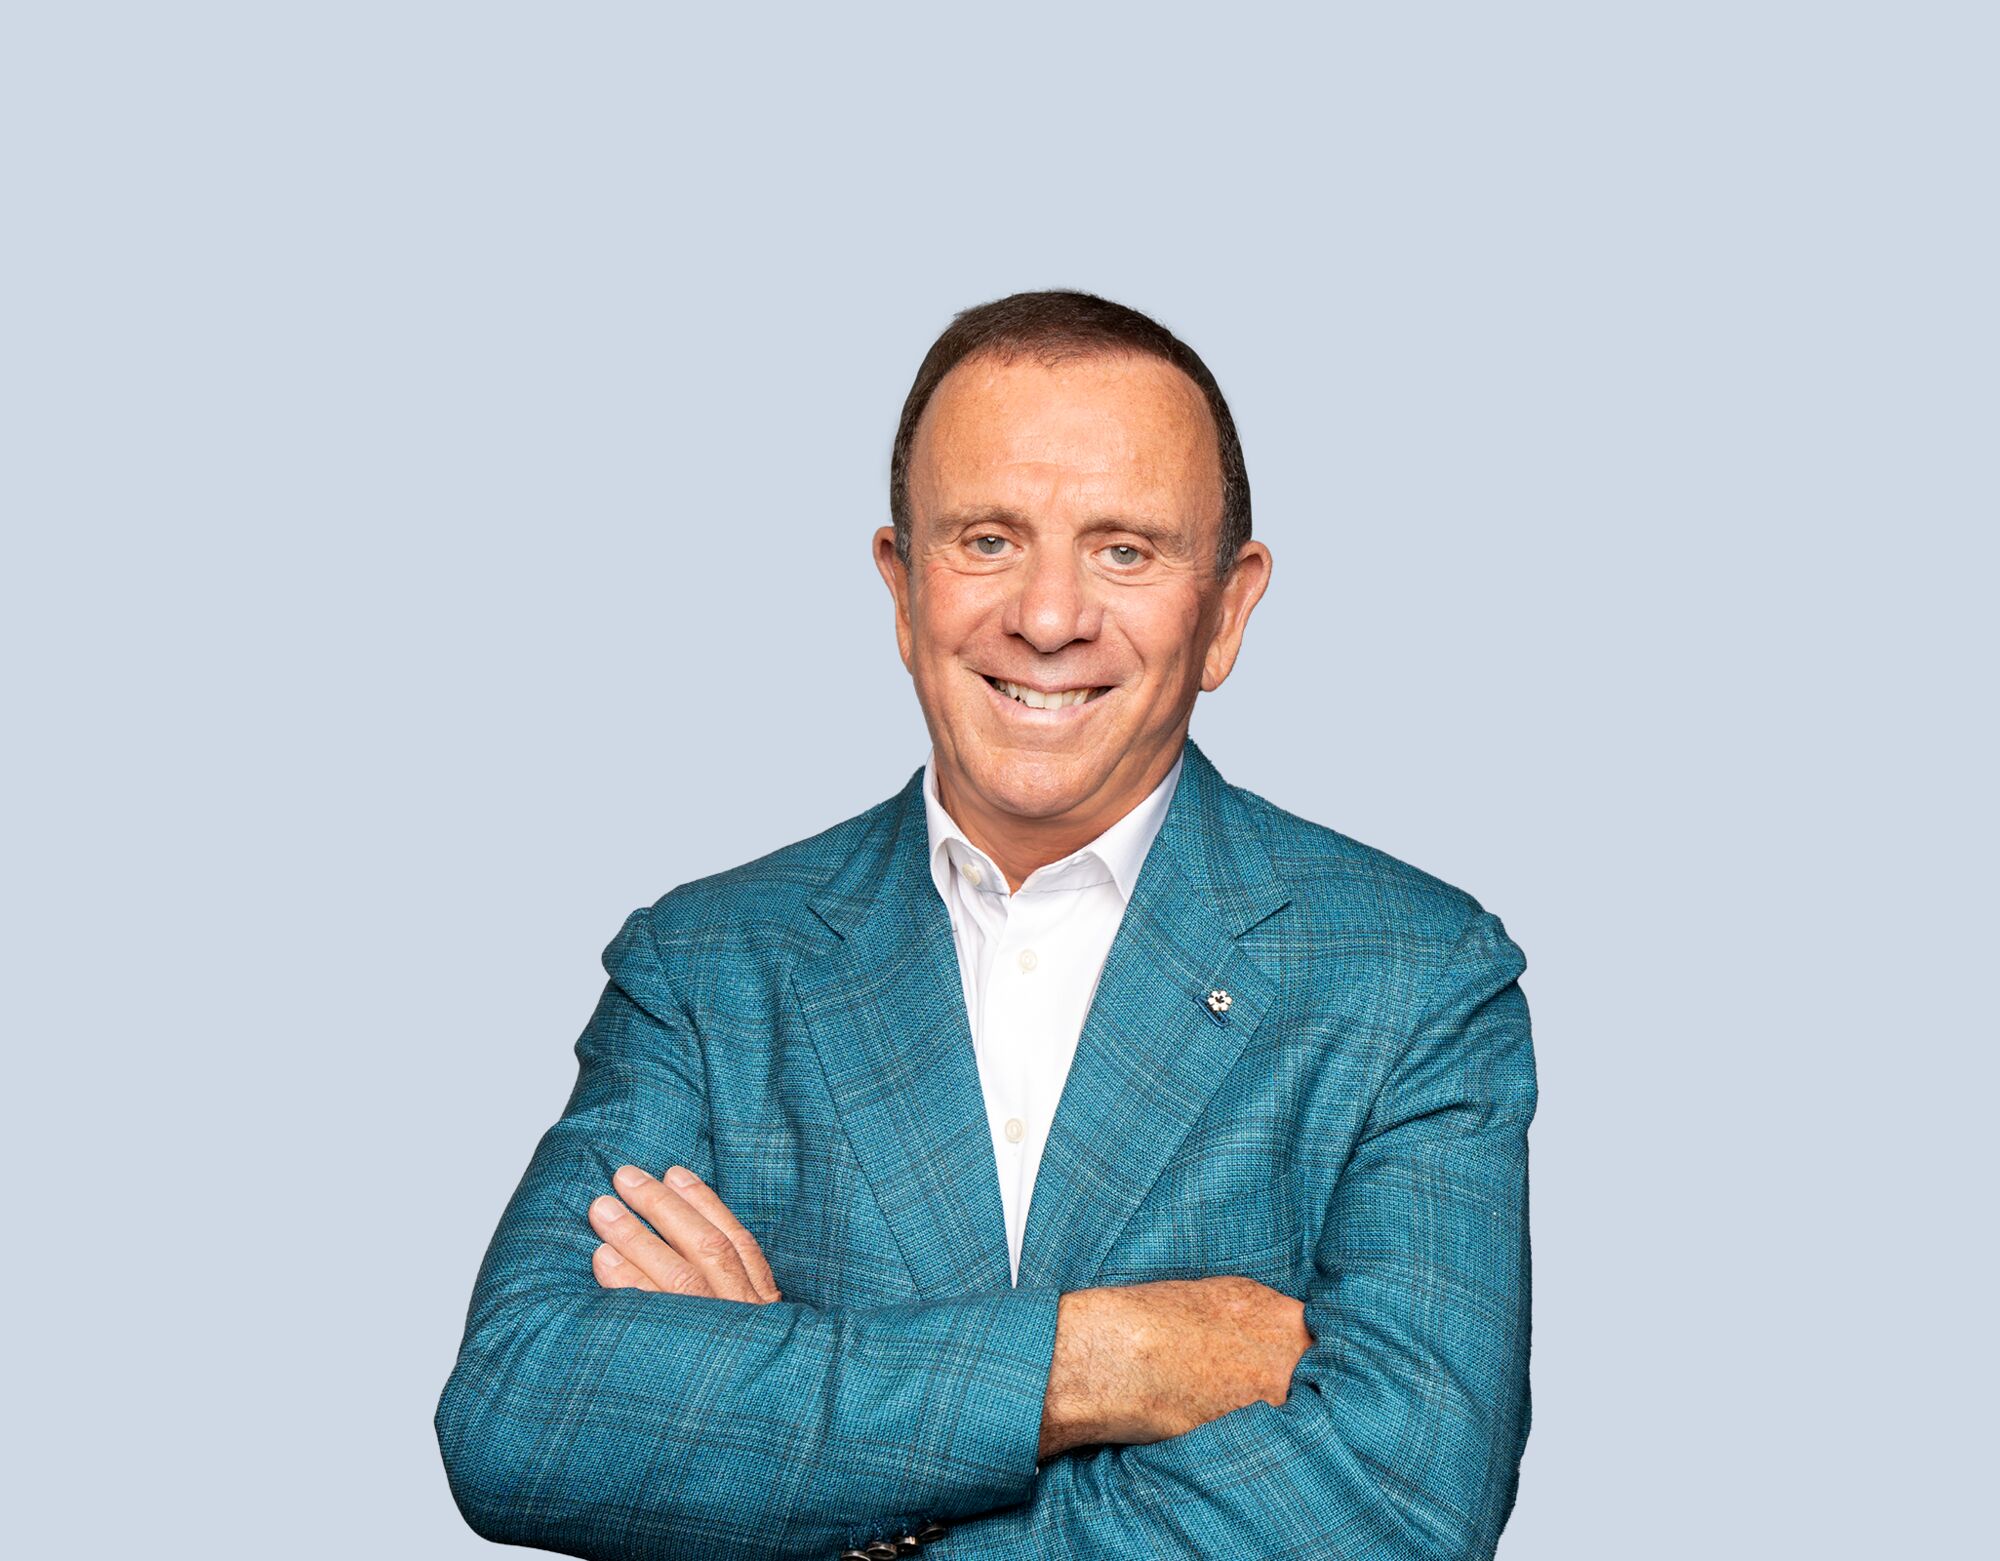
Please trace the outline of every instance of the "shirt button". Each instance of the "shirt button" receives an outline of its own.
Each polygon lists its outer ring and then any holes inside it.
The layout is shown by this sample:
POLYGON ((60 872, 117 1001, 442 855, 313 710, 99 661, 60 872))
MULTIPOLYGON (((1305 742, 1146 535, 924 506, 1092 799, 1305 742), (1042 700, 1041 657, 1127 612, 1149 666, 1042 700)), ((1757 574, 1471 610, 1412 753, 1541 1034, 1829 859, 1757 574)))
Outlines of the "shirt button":
POLYGON ((978 864, 968 862, 962 866, 962 871, 965 878, 975 886, 981 885, 983 878, 983 872, 978 864))
POLYGON ((1019 1143, 1024 1136, 1025 1128, 1021 1120, 1017 1118, 1009 1118, 1004 1125, 1003 1132, 1008 1141, 1014 1143, 1019 1143))
POLYGON ((1019 967, 1024 973, 1032 971, 1036 968, 1039 959, 1033 949, 1022 949, 1018 956, 1019 967))

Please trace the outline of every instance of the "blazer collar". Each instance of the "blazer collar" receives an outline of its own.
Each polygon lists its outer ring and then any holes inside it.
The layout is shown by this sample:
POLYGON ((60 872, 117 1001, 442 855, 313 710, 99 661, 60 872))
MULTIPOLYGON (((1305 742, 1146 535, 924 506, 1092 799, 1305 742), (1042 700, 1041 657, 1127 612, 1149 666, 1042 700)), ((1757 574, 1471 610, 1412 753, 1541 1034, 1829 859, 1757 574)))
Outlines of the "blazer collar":
MULTIPOLYGON (((1239 1055, 1275 994, 1275 982, 1239 946, 1241 935, 1289 902, 1251 812, 1190 738, 1184 745, 1180 777, 1107 958, 1040 1161, 1025 1233, 1019 1285, 1060 1291, 1085 1287, 1239 1055), (1226 1013, 1215 1014, 1206 998, 1218 989, 1231 995, 1226 1013)), ((931 878, 921 767, 883 809, 842 870, 808 903, 839 937, 802 957, 792 981, 840 1120, 922 1296, 928 1299, 1009 1287, 1009 1265, 998 1179, 948 915, 931 878)))

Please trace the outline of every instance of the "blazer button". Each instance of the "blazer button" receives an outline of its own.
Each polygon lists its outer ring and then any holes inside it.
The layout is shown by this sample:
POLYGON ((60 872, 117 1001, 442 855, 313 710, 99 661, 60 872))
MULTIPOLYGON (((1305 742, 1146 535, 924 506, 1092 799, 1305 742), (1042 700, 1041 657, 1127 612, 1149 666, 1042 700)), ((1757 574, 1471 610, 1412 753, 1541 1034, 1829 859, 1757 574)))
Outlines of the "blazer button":
POLYGON ((841 1552, 837 1561, 869 1561, 868 1553, 860 1548, 851 1548, 841 1552))
POLYGON ((932 1543, 943 1537, 948 1532, 945 1524, 932 1520, 917 1528, 915 1536, 920 1544, 932 1543))
POLYGON ((879 1540, 865 1547, 864 1553, 868 1561, 897 1561, 898 1551, 894 1542, 879 1540))
POLYGON ((921 1548, 921 1543, 914 1533, 908 1533, 898 1538, 895 1542, 895 1549, 898 1556, 906 1556, 914 1554, 921 1548))

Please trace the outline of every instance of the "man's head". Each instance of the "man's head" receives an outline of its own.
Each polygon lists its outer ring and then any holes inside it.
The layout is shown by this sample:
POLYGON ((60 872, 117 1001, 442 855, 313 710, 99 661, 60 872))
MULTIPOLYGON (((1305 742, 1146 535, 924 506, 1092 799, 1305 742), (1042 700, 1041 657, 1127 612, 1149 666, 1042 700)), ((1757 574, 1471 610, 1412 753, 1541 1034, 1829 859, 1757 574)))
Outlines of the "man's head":
POLYGON ((1018 294, 962 312, 927 354, 905 405, 891 463, 891 524, 874 535, 875 560, 895 598, 899 649, 915 683, 935 750, 940 798, 959 825, 1017 881, 1093 838, 1145 797, 1179 755, 1198 692, 1218 688, 1232 668, 1247 619, 1269 580, 1270 551, 1250 538, 1249 492, 1240 448, 1222 392, 1194 352, 1148 317, 1087 293, 1018 294), (1061 708, 1039 708, 1047 691, 1064 691, 1061 708), (1034 706, 995 685, 1030 691, 1034 706))

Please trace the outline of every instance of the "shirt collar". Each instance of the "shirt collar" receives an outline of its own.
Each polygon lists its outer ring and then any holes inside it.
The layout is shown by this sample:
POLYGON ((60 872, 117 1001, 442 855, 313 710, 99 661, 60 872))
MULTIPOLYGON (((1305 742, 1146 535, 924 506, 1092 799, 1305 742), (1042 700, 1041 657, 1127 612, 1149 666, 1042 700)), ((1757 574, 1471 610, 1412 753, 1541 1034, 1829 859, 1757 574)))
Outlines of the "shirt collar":
MULTIPOLYGON (((1036 869, 1022 884, 1020 892, 1079 889, 1110 880, 1128 905, 1143 863, 1167 813, 1184 761, 1179 758, 1153 791, 1093 841, 1060 860, 1036 869)), ((935 773, 935 748, 926 758, 923 786, 933 882, 948 906, 951 902, 946 881, 959 868, 963 887, 1003 895, 1008 893, 1005 877, 987 855, 969 841, 939 801, 935 773)))

